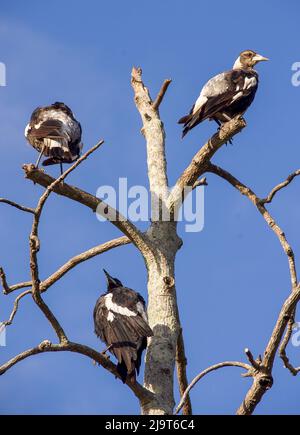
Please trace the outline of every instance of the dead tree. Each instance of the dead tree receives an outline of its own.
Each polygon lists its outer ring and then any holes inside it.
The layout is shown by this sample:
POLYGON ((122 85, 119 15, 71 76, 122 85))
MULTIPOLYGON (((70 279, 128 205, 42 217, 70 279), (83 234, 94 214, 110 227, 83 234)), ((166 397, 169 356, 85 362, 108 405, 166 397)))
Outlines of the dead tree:
POLYGON ((25 177, 35 183, 43 186, 45 190, 34 209, 20 205, 2 197, 0 201, 33 215, 33 222, 29 239, 31 276, 28 281, 12 285, 8 284, 4 270, 0 269, 0 277, 5 295, 27 288, 16 297, 11 315, 4 325, 11 325, 17 312, 21 299, 30 295, 51 325, 57 336, 57 344, 46 339, 35 347, 24 351, 0 366, 0 376, 26 358, 40 353, 68 351, 86 355, 117 377, 116 365, 104 355, 83 344, 71 342, 59 321, 43 299, 43 293, 77 265, 107 251, 130 243, 134 244, 144 259, 148 274, 148 318, 155 335, 149 341, 146 356, 144 385, 126 383, 139 401, 142 414, 170 414, 182 412, 186 415, 193 413, 189 393, 199 380, 212 371, 229 366, 235 366, 243 369, 242 376, 253 377, 253 383, 236 414, 251 414, 273 382, 272 370, 277 351, 292 375, 297 375, 300 368, 294 368, 289 361, 286 351, 292 332, 296 308, 300 298, 300 285, 297 278, 294 255, 284 233, 267 209, 277 193, 292 182, 300 173, 298 169, 271 191, 266 198, 260 198, 249 188, 225 170, 213 164, 211 160, 218 149, 247 125, 240 116, 227 123, 203 145, 177 180, 174 188, 169 193, 165 152, 165 130, 158 111, 171 80, 165 80, 156 99, 152 100, 149 92, 143 83, 141 69, 133 67, 131 81, 136 106, 142 120, 142 133, 146 141, 148 172, 151 195, 159 199, 160 208, 168 211, 171 218, 167 221, 160 217, 152 221, 146 232, 141 232, 133 223, 100 199, 78 188, 67 184, 65 180, 69 173, 75 170, 85 159, 102 145, 102 141, 88 151, 57 180, 31 165, 24 165, 25 177), (176 217, 187 187, 194 189, 207 183, 204 175, 211 172, 225 180, 252 202, 278 240, 287 257, 291 282, 291 292, 287 297, 265 350, 258 349, 263 356, 255 358, 249 349, 244 349, 248 362, 228 361, 216 364, 204 370, 188 385, 186 370, 187 362, 176 294, 174 267, 175 257, 183 242, 178 235, 176 217), (45 204, 51 193, 66 197, 105 216, 116 216, 112 222, 120 231, 123 236, 92 248, 72 258, 46 279, 40 280, 38 265, 38 253, 42 245, 39 239, 39 222, 45 204), (174 374, 176 364, 181 400, 176 409, 174 399, 174 374))

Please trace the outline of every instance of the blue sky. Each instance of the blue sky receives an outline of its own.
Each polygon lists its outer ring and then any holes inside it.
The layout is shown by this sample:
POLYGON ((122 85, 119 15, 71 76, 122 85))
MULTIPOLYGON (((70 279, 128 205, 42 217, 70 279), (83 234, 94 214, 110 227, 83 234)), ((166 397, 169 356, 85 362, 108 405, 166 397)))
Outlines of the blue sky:
MULTIPOLYGON (((291 85, 292 63, 300 61, 298 32, 300 5, 298 1, 256 0, 244 4, 235 0, 209 2, 168 0, 136 1, 52 1, 50 6, 42 6, 38 0, 1 4, 0 33, 0 61, 7 65, 7 87, 0 88, 1 136, 1 195, 33 207, 43 189, 24 179, 21 164, 35 161, 36 153, 25 141, 23 131, 33 108, 59 100, 69 104, 82 124, 86 149, 104 136, 106 145, 69 177, 69 182, 95 194, 98 187, 104 184, 118 186, 118 177, 127 177, 129 185, 147 185, 144 139, 140 134, 140 120, 135 108, 130 83, 130 72, 133 65, 142 66, 146 83, 154 96, 165 77, 174 79, 160 110, 166 129, 169 179, 171 186, 200 146, 215 130, 215 124, 205 123, 193 130, 182 143, 177 119, 187 112, 206 80, 217 73, 230 68, 241 50, 251 48, 270 58, 270 62, 259 65, 260 87, 255 102, 247 114, 248 128, 234 140, 234 146, 222 147, 213 161, 230 171, 262 196, 299 166, 299 107, 300 89, 291 85)), ((281 306, 289 291, 289 278, 287 261, 276 238, 250 203, 222 180, 209 174, 205 200, 205 228, 200 234, 184 233, 183 226, 178 226, 185 244, 177 256, 176 268, 178 299, 184 331, 190 378, 209 365, 226 360, 244 360, 243 349, 248 346, 256 356, 263 352, 281 306)), ((130 391, 101 368, 94 367, 89 359, 68 353, 40 355, 24 361, 0 378, 0 413, 94 414, 138 413, 138 404, 130 391)), ((132 246, 125 246, 83 264, 50 289, 44 297, 63 324, 71 339, 104 349, 93 333, 92 311, 97 297, 105 290, 104 267, 130 287, 137 289, 146 297, 146 272, 142 258, 132 246)), ((73 255, 120 234, 111 224, 98 222, 93 214, 80 205, 53 195, 48 202, 41 223, 40 274, 45 278, 73 255)), ((206 377, 192 393, 194 413, 231 414, 239 405, 252 381, 240 377, 240 369, 226 368, 206 377)), ((0 261, 11 283, 28 279, 28 239, 31 217, 1 204, 0 223, 0 261)), ((7 348, 0 347, 0 360, 5 360, 47 338, 54 340, 55 336, 29 297, 23 300, 13 326, 7 330, 7 348)), ((277 359, 274 372, 275 384, 255 413, 299 413, 299 378, 292 377, 277 359)), ((297 252, 300 240, 299 229, 300 208, 299 199, 300 181, 296 180, 288 189, 280 193, 270 208, 297 252)), ((14 296, 0 296, 0 320, 8 318, 14 300, 14 296)), ((296 365, 300 363, 300 348, 289 347, 289 353, 296 365)), ((56 177, 59 168, 53 167, 48 170, 56 177)))

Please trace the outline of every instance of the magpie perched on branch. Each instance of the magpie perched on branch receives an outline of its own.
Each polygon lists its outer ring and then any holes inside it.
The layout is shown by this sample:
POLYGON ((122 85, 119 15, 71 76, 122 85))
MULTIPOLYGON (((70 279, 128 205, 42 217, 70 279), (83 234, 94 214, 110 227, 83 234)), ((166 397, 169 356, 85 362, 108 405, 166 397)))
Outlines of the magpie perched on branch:
POLYGON ((238 115, 242 116, 253 102, 258 86, 259 79, 258 74, 253 68, 258 62, 270 60, 251 50, 247 50, 242 52, 234 64, 233 69, 219 74, 208 81, 202 89, 200 95, 191 110, 189 114, 181 118, 177 123, 184 124, 182 137, 184 137, 190 130, 203 121, 207 119, 216 121, 219 126, 238 115))
POLYGON ((142 353, 147 348, 147 337, 151 337, 153 333, 148 323, 145 302, 142 296, 138 293, 128 288, 124 287, 120 280, 112 277, 104 270, 107 280, 107 292, 98 299, 95 306, 93 315, 96 335, 108 346, 104 353, 109 351, 118 359, 117 370, 124 384, 128 376, 133 384, 140 369, 142 353))
POLYGON ((75 118, 70 108, 62 102, 55 102, 54 104, 44 107, 38 107, 32 114, 30 121, 25 130, 25 136, 30 144, 40 153, 35 167, 38 167, 40 160, 43 155, 49 158, 43 162, 43 166, 56 164, 60 164, 62 172, 62 163, 72 163, 79 158, 83 145, 81 141, 82 130, 80 124, 75 118))

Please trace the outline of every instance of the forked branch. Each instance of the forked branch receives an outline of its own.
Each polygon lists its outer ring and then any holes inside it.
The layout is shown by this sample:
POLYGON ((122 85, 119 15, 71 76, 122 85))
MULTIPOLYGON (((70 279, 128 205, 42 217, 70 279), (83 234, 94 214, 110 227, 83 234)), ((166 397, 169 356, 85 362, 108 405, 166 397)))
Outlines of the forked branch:
POLYGON ((181 398, 180 402, 177 407, 173 415, 177 415, 180 411, 184 405, 187 399, 190 392, 202 378, 211 372, 225 367, 239 367, 248 371, 252 368, 249 365, 241 362, 231 361, 228 361, 217 364, 216 364, 206 369, 196 376, 189 385, 188 387, 181 398))
POLYGON ((266 200, 260 198, 248 187, 242 183, 227 171, 213 164, 209 164, 206 171, 214 173, 227 181, 243 195, 244 195, 253 203, 268 225, 277 237, 288 259, 292 292, 283 305, 277 321, 263 355, 262 361, 258 364, 254 359, 250 351, 247 354, 249 359, 255 367, 257 371, 253 377, 254 381, 242 404, 238 409, 237 414, 251 414, 265 393, 273 385, 272 372, 275 357, 281 342, 283 340, 280 350, 281 356, 287 366, 294 375, 297 370, 290 364, 285 352, 286 347, 291 337, 291 330, 296 308, 300 298, 300 288, 297 277, 296 267, 294 254, 291 246, 288 242, 285 234, 265 207, 266 203, 271 202, 275 194, 284 187, 288 185, 297 174, 298 170, 284 182, 275 187, 268 196, 266 200), (288 327, 285 337, 283 338, 285 330, 288 327))
POLYGON ((210 160, 217 151, 234 136, 240 132, 246 127, 246 123, 244 119, 239 116, 222 125, 218 132, 214 134, 202 148, 196 153, 191 162, 178 179, 168 199, 167 205, 170 211, 178 210, 182 203, 185 188, 192 187, 198 184, 197 180, 207 171, 207 166, 210 162, 210 160))

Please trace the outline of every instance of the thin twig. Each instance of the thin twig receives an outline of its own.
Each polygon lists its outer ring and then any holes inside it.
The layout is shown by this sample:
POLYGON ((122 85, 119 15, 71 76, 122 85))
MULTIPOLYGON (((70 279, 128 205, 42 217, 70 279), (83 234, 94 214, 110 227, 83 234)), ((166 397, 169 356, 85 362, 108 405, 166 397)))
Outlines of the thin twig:
POLYGON ((163 84, 155 100, 152 105, 155 110, 159 110, 158 109, 161 103, 168 88, 172 81, 171 79, 166 79, 163 84))
MULTIPOLYGON (((227 171, 217 166, 210 163, 207 167, 207 171, 214 173, 227 181, 243 195, 245 195, 254 205, 260 213, 270 228, 276 235, 288 259, 290 274, 292 292, 283 305, 275 326, 265 350, 261 364, 259 364, 254 359, 250 351, 247 352, 248 357, 257 370, 256 374, 253 375, 254 381, 245 398, 242 404, 236 412, 240 415, 247 415, 252 414, 255 408, 260 401, 267 390, 270 389, 273 383, 272 372, 275 357, 288 323, 293 316, 297 305, 300 299, 300 286, 298 282, 294 254, 292 248, 288 242, 285 234, 265 207, 266 201, 260 198, 248 187, 242 183, 227 171)), ((285 353, 285 349, 289 340, 291 335, 289 326, 281 348, 281 352, 286 365, 287 363, 291 367, 285 353)), ((268 197, 270 202, 276 193, 284 187, 288 185, 293 178, 292 176, 289 182, 287 181, 274 188, 268 197)))
POLYGON ((102 140, 89 150, 81 157, 67 170, 47 187, 45 191, 40 198, 36 207, 30 237, 30 266, 32 281, 32 295, 33 299, 50 323, 58 336, 60 343, 67 343, 68 339, 66 334, 59 322, 53 313, 43 299, 41 295, 39 274, 38 267, 37 253, 40 249, 38 235, 38 228, 43 208, 52 191, 54 190, 55 186, 59 184, 87 158, 91 154, 101 146, 105 142, 102 140))
POLYGON ((286 350, 288 344, 291 338, 293 332, 293 328, 295 321, 295 311, 292 316, 290 318, 288 322, 286 332, 284 337, 280 345, 279 350, 279 355, 283 362, 285 367, 291 372, 293 376, 295 376, 299 373, 299 369, 294 367, 290 362, 290 361, 287 355, 286 350))
POLYGON ((57 185, 64 181, 66 177, 78 167, 82 162, 88 158, 88 156, 98 149, 104 142, 104 140, 101 140, 94 146, 83 155, 69 168, 59 177, 49 185, 44 193, 41 197, 38 203, 37 207, 35 211, 35 216, 37 216, 35 220, 36 225, 38 223, 38 219, 42 211, 44 205, 49 196, 53 191, 57 185))
POLYGON ((197 187, 204 186, 208 186, 207 178, 205 177, 201 178, 201 179, 196 181, 193 186, 192 188, 193 190, 197 188, 197 187))
MULTIPOLYGON (((176 357, 177 375, 179 387, 180 396, 183 396, 185 391, 188 387, 188 381, 186 372, 187 360, 185 355, 185 351, 182 328, 181 327, 178 337, 176 351, 176 357)), ((192 415, 192 407, 191 400, 189 394, 188 394, 185 400, 183 407, 183 415, 192 415)))
POLYGON ((62 266, 55 272, 50 276, 42 282, 40 284, 40 291, 43 292, 47 290, 51 286, 60 279, 68 272, 79 264, 88 260, 94 257, 110 250, 117 247, 129 244, 132 242, 125 235, 116 239, 111 240, 107 242, 92 248, 72 258, 62 266))
POLYGON ((293 289, 296 287, 298 282, 295 262, 294 253, 291 246, 288 242, 284 232, 279 226, 271 215, 262 203, 262 200, 252 190, 237 179, 231 174, 227 171, 218 166, 209 163, 207 166, 207 171, 214 173, 227 181, 234 187, 243 195, 247 197, 255 206, 265 220, 268 225, 278 238, 281 245, 288 259, 289 267, 290 271, 291 283, 293 289))
POLYGON ((182 397, 179 404, 176 409, 173 415, 177 415, 180 411, 184 404, 187 398, 189 393, 194 386, 205 376, 209 373, 224 367, 238 367, 242 368, 246 370, 250 370, 252 368, 249 365, 241 362, 231 361, 227 361, 212 366, 206 369, 196 376, 189 385, 182 397))
POLYGON ((261 202, 262 204, 271 203, 275 195, 282 189, 290 184, 294 179, 296 177, 300 175, 300 169, 298 169, 288 176, 286 180, 274 187, 267 197, 261 200, 261 202))
POLYGON ((19 295, 17 297, 14 302, 13 310, 12 311, 10 316, 8 320, 3 322, 2 325, 3 323, 5 327, 11 325, 17 312, 19 305, 19 301, 25 296, 29 294, 31 294, 31 290, 26 290, 28 291, 25 291, 19 295))
POLYGON ((0 280, 2 285, 3 291, 4 294, 6 295, 16 290, 18 290, 24 288, 30 287, 32 286, 32 282, 30 281, 20 283, 10 286, 8 284, 6 279, 6 275, 3 269, 4 268, 0 268, 0 280))
POLYGON ((33 214, 35 212, 33 208, 28 208, 30 207, 23 206, 10 200, 4 198, 0 198, 0 203, 4 203, 14 207, 22 211, 27 212, 33 214))
POLYGON ((259 370, 260 368, 260 364, 255 360, 251 351, 249 350, 251 349, 246 348, 245 351, 245 353, 250 363, 254 369, 259 370))
POLYGON ((253 412, 267 390, 268 391, 271 387, 273 382, 272 377, 272 370, 275 357, 282 338, 284 334, 287 324, 296 307, 300 300, 300 283, 292 292, 289 297, 285 300, 266 348, 264 354, 257 376, 254 376, 254 381, 241 405, 237 411, 237 415, 251 415, 253 412))
MULTIPOLYGON (((40 283, 40 291, 44 292, 60 279, 67 273, 79 264, 108 251, 114 248, 125 245, 130 244, 132 241, 125 236, 117 238, 96 246, 88 250, 73 257, 69 260, 55 272, 47 278, 40 283)), ((5 291, 5 295, 19 289, 27 287, 32 287, 32 281, 21 283, 13 286, 7 287, 7 291, 5 291)), ((3 276, 1 273, 2 269, 0 267, 0 277, 3 285, 3 276)), ((4 280, 4 284, 7 286, 6 280, 4 280)))

